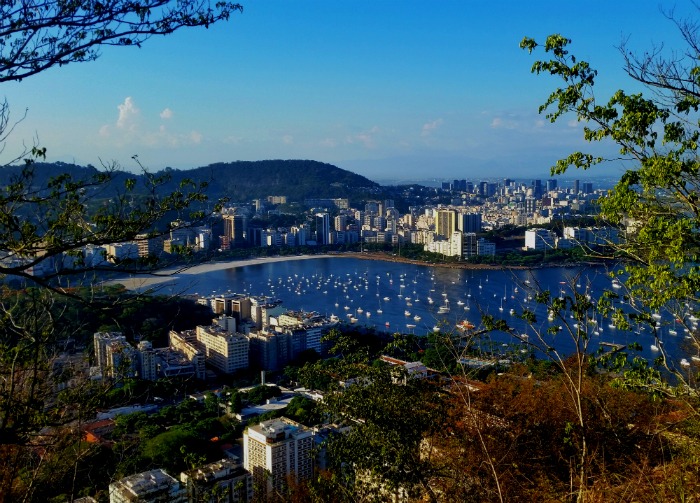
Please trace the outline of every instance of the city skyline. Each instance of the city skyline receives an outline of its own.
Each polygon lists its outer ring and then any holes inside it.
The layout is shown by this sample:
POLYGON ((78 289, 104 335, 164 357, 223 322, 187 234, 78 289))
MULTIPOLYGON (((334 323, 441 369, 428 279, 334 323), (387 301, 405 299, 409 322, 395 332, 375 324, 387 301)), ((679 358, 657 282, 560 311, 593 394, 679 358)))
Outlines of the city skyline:
MULTIPOLYGON (((622 71, 622 58, 616 48, 628 36, 630 48, 641 53, 665 42, 668 48, 682 48, 675 25, 663 16, 656 2, 585 3, 539 2, 532 6, 509 1, 486 5, 450 1, 427 5, 416 2, 250 2, 228 22, 147 41, 140 49, 105 47, 98 61, 53 69, 19 83, 6 84, 3 90, 11 108, 11 123, 28 114, 8 137, 4 163, 33 141, 47 148, 47 160, 97 165, 116 161, 130 171, 137 167, 131 157, 136 154, 143 165, 155 171, 170 166, 181 170, 221 161, 272 159, 311 159, 327 162, 377 181, 429 175, 448 179, 487 176, 546 176, 549 166, 572 150, 592 147, 582 141, 581 124, 571 120, 552 125, 536 110, 559 82, 547 77, 530 75, 530 66, 545 54, 528 55, 517 46, 525 35, 541 40, 549 34, 560 33, 574 40, 570 51, 599 69, 599 94, 604 100, 616 89, 638 90, 622 71)), ((590 172, 601 177, 621 172, 625 165, 618 163, 590 172)), ((676 4, 676 15, 682 18, 697 12, 688 1, 676 4)))

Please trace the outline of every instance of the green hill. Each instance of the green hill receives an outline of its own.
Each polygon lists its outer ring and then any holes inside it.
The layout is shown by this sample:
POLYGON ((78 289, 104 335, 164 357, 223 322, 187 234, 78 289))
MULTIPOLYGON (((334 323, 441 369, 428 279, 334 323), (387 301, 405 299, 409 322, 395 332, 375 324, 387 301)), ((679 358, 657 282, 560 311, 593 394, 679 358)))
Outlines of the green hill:
MULTIPOLYGON (((366 178, 330 164, 309 160, 264 160, 262 161, 239 161, 226 163, 222 162, 187 170, 177 170, 169 168, 154 175, 158 175, 167 173, 171 180, 160 188, 164 191, 173 191, 182 180, 190 179, 196 182, 209 181, 208 196, 213 200, 226 196, 232 201, 241 202, 273 195, 286 195, 289 201, 302 201, 307 198, 324 198, 351 197, 356 194, 376 191, 380 186, 366 178)), ((50 179, 64 173, 69 173, 74 180, 87 179, 97 171, 93 166, 86 167, 63 163, 36 163, 32 187, 45 187, 50 179)), ((134 175, 127 173, 120 173, 114 178, 117 183, 110 187, 99 187, 99 198, 108 198, 123 189, 123 180, 128 177, 134 177, 143 180, 143 175, 134 175)), ((23 166, 10 166, 0 169, 0 185, 5 186, 11 183, 21 172, 23 166)), ((136 187, 144 185, 138 182, 136 187)))

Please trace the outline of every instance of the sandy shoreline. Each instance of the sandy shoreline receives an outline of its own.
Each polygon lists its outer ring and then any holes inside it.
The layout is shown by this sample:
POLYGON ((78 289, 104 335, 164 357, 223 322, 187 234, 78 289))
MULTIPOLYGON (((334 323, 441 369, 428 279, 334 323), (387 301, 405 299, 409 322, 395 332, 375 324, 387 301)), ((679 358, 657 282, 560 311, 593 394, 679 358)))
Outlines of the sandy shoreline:
MULTIPOLYGON (((144 274, 110 280, 104 284, 121 284, 130 290, 146 291, 156 287, 160 289, 169 283, 187 277, 195 277, 200 274, 252 265, 286 261, 292 261, 325 258, 355 258, 359 259, 405 263, 417 265, 458 269, 484 269, 491 270, 514 269, 528 269, 532 267, 524 266, 512 266, 460 263, 428 263, 380 253, 364 253, 351 252, 347 253, 311 255, 292 255, 272 257, 259 257, 248 259, 217 262, 210 262, 183 269, 179 268, 163 270, 154 275, 144 274)), ((564 264, 555 267, 567 267, 573 264, 564 264)))
POLYGON ((113 279, 105 282, 105 284, 122 284, 129 290, 136 290, 143 291, 150 288, 167 286, 168 282, 173 282, 189 276, 196 276, 200 274, 259 264, 287 261, 305 260, 312 259, 334 257, 341 257, 344 255, 329 255, 296 255, 272 257, 260 257, 242 260, 237 260, 218 262, 210 262, 183 269, 178 268, 159 271, 156 275, 145 274, 113 279))

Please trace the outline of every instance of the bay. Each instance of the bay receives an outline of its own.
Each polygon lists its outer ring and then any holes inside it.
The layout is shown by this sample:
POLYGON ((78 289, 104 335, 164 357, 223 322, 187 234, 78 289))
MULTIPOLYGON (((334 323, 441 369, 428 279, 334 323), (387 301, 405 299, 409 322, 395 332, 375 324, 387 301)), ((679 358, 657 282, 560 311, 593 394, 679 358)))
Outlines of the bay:
MULTIPOLYGON (((308 260, 295 260, 263 263, 176 277, 165 286, 166 292, 205 297, 233 293, 263 296, 281 301, 284 307, 295 310, 315 311, 328 316, 336 316, 341 322, 372 328, 380 331, 408 333, 423 336, 437 330, 449 331, 465 321, 476 330, 482 327, 482 315, 489 315, 504 320, 519 334, 524 334, 533 342, 553 325, 563 328, 556 336, 546 335, 543 340, 563 354, 570 354, 576 349, 568 330, 576 330, 575 320, 567 314, 564 320, 548 320, 547 308, 533 300, 538 291, 549 290, 554 296, 571 294, 575 290, 596 299, 604 289, 611 290, 611 281, 604 267, 583 266, 511 270, 460 269, 341 257, 329 257, 308 260), (517 316, 526 309, 536 313, 537 322, 531 325, 517 316)), ((584 328, 591 337, 590 352, 611 344, 627 345, 637 341, 642 347, 641 355, 650 360, 659 355, 653 348, 656 342, 652 327, 635 327, 634 332, 615 329, 610 320, 597 315, 589 320, 584 328)), ((673 319, 660 319, 656 331, 671 359, 680 360, 685 337, 682 327, 674 329, 673 319)), ((511 350, 522 342, 508 333, 493 331, 481 337, 493 346, 502 346, 511 350)))

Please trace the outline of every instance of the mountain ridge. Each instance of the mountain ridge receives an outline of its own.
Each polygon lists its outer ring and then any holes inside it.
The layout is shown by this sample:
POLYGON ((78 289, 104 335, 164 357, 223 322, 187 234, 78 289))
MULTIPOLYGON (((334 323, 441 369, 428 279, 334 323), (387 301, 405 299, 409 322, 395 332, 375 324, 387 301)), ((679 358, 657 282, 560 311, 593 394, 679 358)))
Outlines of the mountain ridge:
MULTIPOLYGON (((168 180, 163 183, 159 190, 170 192, 176 190, 182 181, 187 180, 210 183, 206 194, 212 199, 227 197, 232 201, 247 201, 274 195, 287 196, 289 201, 302 201, 308 198, 332 198, 347 197, 357 191, 363 192, 377 190, 380 185, 362 176, 334 165, 317 161, 292 159, 288 160, 273 159, 269 160, 220 162, 185 170, 168 168, 151 174, 154 176, 167 175, 168 180)), ((83 166, 60 162, 49 163, 38 162, 34 164, 34 174, 32 185, 45 188, 50 179, 67 172, 75 180, 85 180, 101 171, 93 166, 83 166)), ((121 189, 125 180, 129 178, 136 178, 138 186, 145 187, 145 175, 117 170, 110 188, 114 191, 121 189)), ((23 165, 14 165, 0 168, 0 184, 7 186, 22 173, 23 165)))

